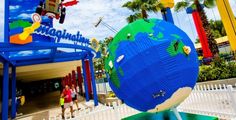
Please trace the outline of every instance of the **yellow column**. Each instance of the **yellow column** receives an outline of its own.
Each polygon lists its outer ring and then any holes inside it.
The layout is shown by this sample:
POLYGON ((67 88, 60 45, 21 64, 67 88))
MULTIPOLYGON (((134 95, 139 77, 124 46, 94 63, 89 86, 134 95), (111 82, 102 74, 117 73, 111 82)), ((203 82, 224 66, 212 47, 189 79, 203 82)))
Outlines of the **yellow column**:
POLYGON ((165 8, 169 8, 167 7, 172 8, 174 7, 174 0, 160 0, 160 4, 161 2, 165 8))
POLYGON ((236 51, 236 22, 233 12, 231 8, 228 0, 216 0, 217 5, 222 21, 228 37, 232 51, 236 51))

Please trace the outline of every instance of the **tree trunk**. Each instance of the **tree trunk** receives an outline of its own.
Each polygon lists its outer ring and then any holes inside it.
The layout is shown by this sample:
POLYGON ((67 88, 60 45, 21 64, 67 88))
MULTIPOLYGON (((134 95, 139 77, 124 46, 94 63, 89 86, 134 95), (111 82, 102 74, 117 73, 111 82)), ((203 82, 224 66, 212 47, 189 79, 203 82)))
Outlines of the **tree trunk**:
POLYGON ((147 18, 147 14, 146 10, 142 9, 141 11, 142 15, 142 18, 146 19, 147 18))
POLYGON ((213 34, 212 33, 209 22, 208 21, 206 14, 204 10, 201 6, 198 0, 195 0, 195 4, 197 7, 197 11, 198 11, 202 21, 202 24, 206 33, 208 40, 209 47, 213 55, 216 57, 219 55, 219 50, 217 44, 217 43, 213 34))

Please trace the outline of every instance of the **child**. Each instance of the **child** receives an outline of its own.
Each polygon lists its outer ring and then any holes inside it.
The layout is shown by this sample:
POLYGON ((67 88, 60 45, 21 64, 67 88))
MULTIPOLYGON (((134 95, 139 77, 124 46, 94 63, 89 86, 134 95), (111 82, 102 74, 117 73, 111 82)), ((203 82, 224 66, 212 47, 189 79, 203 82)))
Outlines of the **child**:
POLYGON ((63 94, 61 94, 60 99, 60 105, 62 109, 62 119, 64 120, 65 119, 64 114, 65 109, 64 106, 64 99, 63 94))

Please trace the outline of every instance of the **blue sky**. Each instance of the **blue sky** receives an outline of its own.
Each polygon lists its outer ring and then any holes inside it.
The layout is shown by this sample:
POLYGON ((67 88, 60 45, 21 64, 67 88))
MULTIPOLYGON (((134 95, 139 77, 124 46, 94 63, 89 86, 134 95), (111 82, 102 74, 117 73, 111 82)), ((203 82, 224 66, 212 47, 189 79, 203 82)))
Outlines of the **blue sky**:
MULTIPOLYGON (((67 8, 65 24, 59 24, 58 21, 54 19, 54 27, 58 29, 66 29, 72 33, 77 33, 77 31, 81 31, 82 35, 88 38, 92 38, 94 37, 100 40, 104 39, 106 37, 110 36, 114 36, 115 34, 102 25, 95 28, 93 24, 97 21, 99 17, 104 17, 104 22, 108 24, 114 28, 119 31, 123 27, 127 24, 126 17, 133 13, 131 11, 121 7, 123 3, 130 0, 80 0, 79 4, 75 6, 67 8)), ((177 13, 173 12, 174 21, 176 25, 186 32, 194 42, 197 37, 196 31, 192 20, 192 16, 185 13, 184 11, 177 13)), ((207 16, 211 19, 220 19, 219 13, 216 7, 212 9, 206 10, 207 16)), ((22 18, 29 18, 32 11, 33 10, 29 8, 25 8, 25 13, 21 14, 17 14, 13 17, 22 18)), ((3 41, 3 19, 1 19, 0 24, 0 41, 3 41)), ((10 6, 11 12, 16 14, 22 6, 10 6)), ((236 0, 229 0, 235 15, 236 15, 236 0)), ((157 18, 161 19, 161 13, 149 13, 150 18, 157 18)), ((3 2, 0 6, 0 18, 4 18, 3 13, 4 13, 3 6, 3 2)), ((16 1, 23 1, 21 0, 13 0, 16 1)), ((177 2, 181 0, 175 0, 177 2)), ((26 1, 31 1, 29 0, 23 0, 26 1)))

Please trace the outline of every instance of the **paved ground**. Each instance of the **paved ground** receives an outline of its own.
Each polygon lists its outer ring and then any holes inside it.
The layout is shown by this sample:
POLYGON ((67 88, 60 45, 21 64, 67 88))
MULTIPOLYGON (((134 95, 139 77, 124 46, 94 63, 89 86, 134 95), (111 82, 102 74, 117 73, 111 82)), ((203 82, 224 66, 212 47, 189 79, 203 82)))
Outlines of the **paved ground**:
POLYGON ((48 109, 58 107, 59 105, 59 98, 60 92, 56 91, 58 92, 54 92, 39 96, 31 97, 32 98, 27 97, 29 98, 26 97, 26 100, 24 106, 20 107, 18 113, 29 114, 36 112, 37 112, 48 109))
MULTIPOLYGON (((22 120, 43 120, 43 119, 47 120, 52 116, 57 116, 61 113, 61 109, 59 105, 59 97, 60 93, 58 92, 51 92, 53 93, 45 94, 47 95, 38 96, 30 98, 26 98, 26 101, 24 106, 20 107, 18 112, 19 114, 17 118, 17 119, 22 120)), ((79 107, 85 109, 85 108, 93 106, 93 103, 91 102, 85 103, 84 98, 80 96, 79 99, 79 107)), ((76 106, 73 107, 76 108, 76 106)), ((69 111, 68 109, 67 111, 69 111)))
MULTIPOLYGON (((28 114, 20 116, 17 117, 17 120, 49 120, 51 118, 56 118, 54 117, 61 118, 61 108, 59 107, 53 107, 55 108, 47 109, 39 112, 31 113, 33 114, 28 114)), ((79 103, 79 106, 82 110, 92 108, 93 106, 93 101, 90 101, 88 102, 83 101, 79 103)), ((70 116, 70 114, 69 109, 67 109, 65 114, 66 116, 70 116)), ((77 110, 76 110, 76 112, 81 112, 77 110)), ((76 108, 75 104, 73 107, 76 108)))

